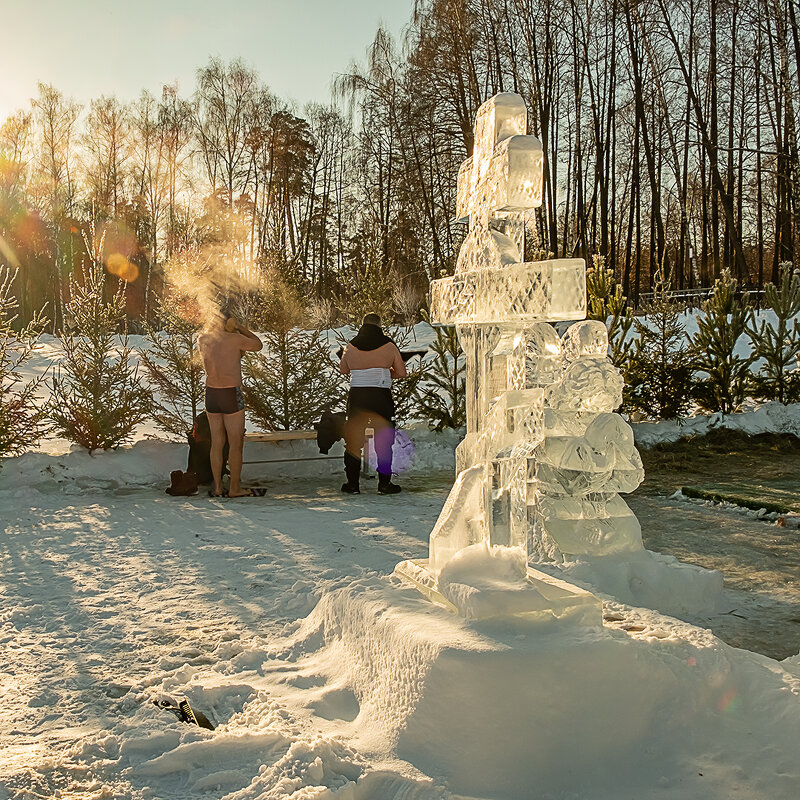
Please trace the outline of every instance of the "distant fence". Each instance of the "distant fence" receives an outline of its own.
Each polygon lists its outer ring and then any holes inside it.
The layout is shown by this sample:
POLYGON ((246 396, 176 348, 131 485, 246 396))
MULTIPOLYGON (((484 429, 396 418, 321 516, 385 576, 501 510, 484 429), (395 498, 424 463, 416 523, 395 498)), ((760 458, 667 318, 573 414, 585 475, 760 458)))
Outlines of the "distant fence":
MULTIPOLYGON (((689 310, 699 309, 713 292, 713 288, 707 286, 706 288, 673 290, 665 293, 669 300, 689 310)), ((764 293, 764 289, 744 289, 737 292, 739 296, 747 293, 751 304, 757 307, 761 307, 764 293)), ((644 307, 653 301, 656 295, 652 292, 640 293, 635 311, 640 312, 644 311, 644 307)))

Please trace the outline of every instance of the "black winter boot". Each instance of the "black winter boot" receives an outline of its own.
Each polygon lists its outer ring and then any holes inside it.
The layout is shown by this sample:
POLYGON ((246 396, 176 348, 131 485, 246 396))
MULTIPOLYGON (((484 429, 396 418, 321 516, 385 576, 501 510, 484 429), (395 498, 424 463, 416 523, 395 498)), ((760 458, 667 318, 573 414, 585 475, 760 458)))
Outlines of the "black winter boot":
POLYGON ((361 463, 359 459, 346 452, 344 457, 345 471, 347 481, 341 486, 341 492, 349 494, 356 494, 360 493, 359 481, 361 468, 361 463))
POLYGON ((391 483, 391 475, 386 475, 379 472, 378 493, 383 495, 396 494, 402 491, 401 486, 391 483))

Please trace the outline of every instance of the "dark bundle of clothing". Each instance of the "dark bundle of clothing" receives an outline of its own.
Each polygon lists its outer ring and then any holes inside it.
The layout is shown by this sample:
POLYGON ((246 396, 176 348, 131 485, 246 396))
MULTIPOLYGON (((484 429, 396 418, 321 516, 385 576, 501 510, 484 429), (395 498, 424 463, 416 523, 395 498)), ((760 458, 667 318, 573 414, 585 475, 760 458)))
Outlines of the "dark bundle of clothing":
POLYGON ((167 494, 174 496, 190 496, 196 494, 198 489, 198 481, 196 473, 189 471, 175 470, 170 473, 171 485, 165 490, 167 494))
MULTIPOLYGON (((195 473, 199 484, 204 485, 211 484, 213 480, 210 461, 211 439, 210 425, 205 410, 195 418, 192 430, 187 432, 187 437, 189 448, 187 471, 195 473)), ((227 471, 227 466, 229 450, 229 446, 226 441, 223 450, 223 476, 227 471)))
POLYGON ((324 454, 328 454, 330 448, 344 437, 344 430, 346 419, 346 412, 334 412, 326 410, 322 413, 320 421, 316 424, 317 436, 317 442, 320 452, 324 454))
POLYGON ((388 343, 393 343, 393 340, 385 334, 379 324, 370 323, 366 323, 361 326, 356 335, 349 343, 360 351, 372 351, 388 343))

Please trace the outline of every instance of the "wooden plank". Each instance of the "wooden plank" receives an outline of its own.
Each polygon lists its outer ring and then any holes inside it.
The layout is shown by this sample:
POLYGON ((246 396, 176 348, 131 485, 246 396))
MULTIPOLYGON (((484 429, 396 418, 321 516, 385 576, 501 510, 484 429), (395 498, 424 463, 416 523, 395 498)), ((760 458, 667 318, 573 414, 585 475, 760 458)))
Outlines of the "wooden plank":
POLYGON ((264 432, 246 433, 244 438, 246 442, 273 442, 316 439, 317 435, 317 430, 300 430, 296 431, 280 431, 264 432))
MULTIPOLYGON (((280 431, 260 432, 246 433, 244 437, 244 442, 275 442, 299 440, 307 440, 316 439, 317 435, 317 430, 299 430, 295 431, 280 431)), ((365 432, 366 437, 370 438, 374 436, 374 430, 368 427, 365 432)))

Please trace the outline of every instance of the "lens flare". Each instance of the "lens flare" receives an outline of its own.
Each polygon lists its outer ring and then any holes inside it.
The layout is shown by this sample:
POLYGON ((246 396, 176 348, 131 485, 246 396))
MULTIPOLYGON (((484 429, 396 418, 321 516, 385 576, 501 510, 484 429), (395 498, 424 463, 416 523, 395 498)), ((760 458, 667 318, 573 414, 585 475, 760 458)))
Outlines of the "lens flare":
POLYGON ((122 253, 115 252, 108 255, 106 259, 106 267, 108 272, 129 283, 136 281, 139 275, 139 271, 138 267, 127 259, 122 253))
POLYGON ((736 710, 741 704, 741 698, 735 690, 732 689, 725 692, 720 699, 718 703, 718 711, 725 713, 730 713, 736 710))
POLYGON ((7 262, 12 269, 16 269, 20 267, 20 263, 14 250, 8 242, 0 235, 0 254, 7 262))

